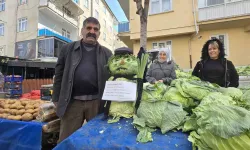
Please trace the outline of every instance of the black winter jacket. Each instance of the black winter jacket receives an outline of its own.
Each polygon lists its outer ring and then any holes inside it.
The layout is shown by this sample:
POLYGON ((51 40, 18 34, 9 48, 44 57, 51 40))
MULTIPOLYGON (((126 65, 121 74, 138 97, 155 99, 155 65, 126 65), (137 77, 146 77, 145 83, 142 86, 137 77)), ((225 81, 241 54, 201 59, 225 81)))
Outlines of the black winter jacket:
MULTIPOLYGON (((55 79, 53 87, 53 91, 52 100, 54 102, 58 102, 56 111, 58 116, 61 117, 63 116, 70 101, 72 97, 73 78, 74 76, 75 71, 80 62, 82 58, 82 52, 80 49, 80 42, 82 41, 77 41, 62 46, 61 50, 55 69, 55 79)), ((104 47, 99 44, 97 44, 96 48, 97 61, 97 65, 98 87, 99 91, 100 109, 100 113, 103 112, 103 106, 105 101, 101 100, 105 85, 106 80, 110 77, 108 70, 105 66, 107 64, 109 57, 113 54, 110 50, 105 47, 104 47)))
MULTIPOLYGON (((232 62, 224 58, 221 61, 222 64, 225 69, 225 74, 223 79, 224 81, 224 87, 238 87, 239 85, 239 76, 235 68, 235 67, 232 62)), ((203 70, 204 64, 205 64, 207 60, 202 60, 198 62, 197 63, 192 73, 192 75, 193 75, 200 78, 201 80, 205 80, 203 74, 203 70)))

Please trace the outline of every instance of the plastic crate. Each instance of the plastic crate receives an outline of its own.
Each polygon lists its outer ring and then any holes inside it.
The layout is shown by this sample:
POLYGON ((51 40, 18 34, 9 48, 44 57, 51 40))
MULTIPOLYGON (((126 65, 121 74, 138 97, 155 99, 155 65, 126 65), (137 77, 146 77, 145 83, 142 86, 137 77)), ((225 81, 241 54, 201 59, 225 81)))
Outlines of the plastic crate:
POLYGON ((16 77, 12 75, 13 76, 5 76, 5 82, 22 82, 23 80, 22 76, 16 77))
POLYGON ((49 101, 53 98, 51 96, 41 96, 41 100, 49 101))
POLYGON ((22 89, 22 83, 20 82, 15 82, 17 83, 13 82, 6 82, 4 86, 5 89, 22 89))
POLYGON ((17 95, 19 94, 15 95, 6 94, 5 97, 6 98, 14 99, 18 99, 23 95, 17 95))
POLYGON ((44 87, 40 89, 41 96, 41 100, 51 100, 52 96, 52 88, 48 87, 49 88, 44 88, 44 87))
POLYGON ((7 94, 12 95, 22 95, 22 90, 9 89, 7 92, 7 94))

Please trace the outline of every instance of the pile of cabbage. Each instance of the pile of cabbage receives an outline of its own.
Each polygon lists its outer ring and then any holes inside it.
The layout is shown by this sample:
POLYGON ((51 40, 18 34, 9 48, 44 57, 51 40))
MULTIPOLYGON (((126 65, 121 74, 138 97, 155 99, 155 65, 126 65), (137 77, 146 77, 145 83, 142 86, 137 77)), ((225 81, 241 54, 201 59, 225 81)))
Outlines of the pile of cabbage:
MULTIPOLYGON (((187 73, 177 69, 176 73, 178 79, 174 80, 169 87, 162 83, 158 83, 154 84, 144 83, 140 106, 135 114, 134 103, 130 102, 112 102, 111 105, 109 114, 114 117, 109 121, 110 123, 119 121, 120 117, 128 118, 133 117, 133 124, 139 132, 137 136, 137 141, 145 143, 153 140, 152 132, 159 128, 163 134, 164 134, 172 130, 181 130, 190 134, 188 139, 193 145, 194 149, 198 148, 200 150, 250 150, 250 90, 245 90, 243 91, 237 88, 223 88, 211 83, 201 81, 196 77, 192 76, 191 73, 187 73)), ((135 58, 131 56, 121 57, 119 56, 110 60, 109 66, 112 75, 135 74, 136 71, 131 68, 127 67, 126 62, 133 64, 136 68, 135 58)), ((124 81, 135 82, 121 77, 116 79, 124 81)), ((113 80, 112 76, 109 80, 113 80)))
POLYGON ((250 76, 250 65, 246 66, 238 67, 236 69, 239 75, 242 76, 250 76))
POLYGON ((139 133, 137 136, 137 141, 145 143, 153 140, 152 134, 158 127, 161 131, 164 134, 171 130, 183 130, 181 131, 190 133, 188 140, 192 142, 194 149, 198 148, 200 150, 233 150, 237 149, 244 150, 249 150, 250 148, 250 89, 244 93, 239 88, 223 88, 216 85, 201 81, 194 77, 190 76, 186 76, 186 78, 182 77, 173 81, 169 87, 161 83, 153 84, 145 83, 144 85, 141 103, 134 118, 133 124, 138 129, 139 133))

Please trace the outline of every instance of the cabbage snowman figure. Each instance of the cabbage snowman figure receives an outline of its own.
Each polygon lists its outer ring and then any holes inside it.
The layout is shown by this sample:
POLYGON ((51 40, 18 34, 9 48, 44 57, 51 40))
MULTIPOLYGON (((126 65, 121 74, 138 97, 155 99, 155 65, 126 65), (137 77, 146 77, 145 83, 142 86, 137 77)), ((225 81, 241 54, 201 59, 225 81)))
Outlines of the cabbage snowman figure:
MULTIPOLYGON (((136 83, 136 76, 138 68, 137 58, 133 55, 133 51, 131 49, 124 47, 115 50, 115 55, 114 55, 110 58, 108 62, 108 66, 111 76, 109 80, 110 81, 126 81, 136 83)), ((134 102, 129 102, 123 101, 125 102, 111 101, 107 101, 105 107, 105 113, 104 111, 105 116, 109 116, 113 118, 108 120, 108 122, 111 123, 118 122, 120 118, 120 117, 129 118, 133 117, 135 110, 134 106, 134 102)))

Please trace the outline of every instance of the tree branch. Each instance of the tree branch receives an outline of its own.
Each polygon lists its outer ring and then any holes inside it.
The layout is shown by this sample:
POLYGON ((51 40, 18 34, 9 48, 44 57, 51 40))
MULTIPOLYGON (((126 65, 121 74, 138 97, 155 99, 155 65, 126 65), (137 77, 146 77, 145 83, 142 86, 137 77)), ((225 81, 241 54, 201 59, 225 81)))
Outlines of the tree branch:
POLYGON ((135 3, 136 1, 137 9, 136 14, 137 14, 141 16, 143 15, 143 11, 144 11, 142 4, 142 0, 134 0, 135 3))
POLYGON ((147 21, 148 14, 149 8, 149 1, 151 0, 145 0, 144 3, 144 8, 143 15, 144 21, 147 21))

